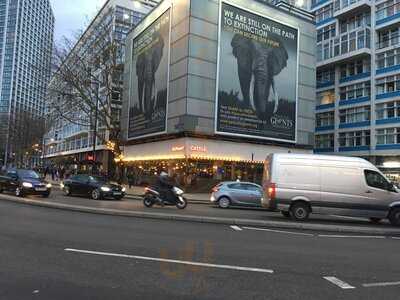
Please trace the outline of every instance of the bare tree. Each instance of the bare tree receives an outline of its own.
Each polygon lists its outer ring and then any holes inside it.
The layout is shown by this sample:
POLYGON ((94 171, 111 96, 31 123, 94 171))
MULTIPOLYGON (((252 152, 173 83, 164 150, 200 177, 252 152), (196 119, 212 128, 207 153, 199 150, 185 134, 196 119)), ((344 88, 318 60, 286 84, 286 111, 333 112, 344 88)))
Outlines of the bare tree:
POLYGON ((8 145, 11 152, 10 158, 11 162, 17 165, 22 165, 29 158, 34 156, 38 157, 41 156, 43 136, 46 131, 46 124, 48 124, 44 118, 29 111, 18 111, 13 114, 13 119, 8 128, 8 145))
POLYGON ((98 128, 96 135, 103 143, 107 143, 116 156, 121 155, 121 136, 119 122, 119 117, 121 105, 123 77, 124 45, 112 35, 112 31, 109 24, 97 24, 97 26, 91 26, 91 31, 83 34, 77 42, 65 38, 53 49, 53 65, 54 73, 48 88, 47 108, 54 119, 62 119, 70 123, 79 125, 88 130, 98 128))

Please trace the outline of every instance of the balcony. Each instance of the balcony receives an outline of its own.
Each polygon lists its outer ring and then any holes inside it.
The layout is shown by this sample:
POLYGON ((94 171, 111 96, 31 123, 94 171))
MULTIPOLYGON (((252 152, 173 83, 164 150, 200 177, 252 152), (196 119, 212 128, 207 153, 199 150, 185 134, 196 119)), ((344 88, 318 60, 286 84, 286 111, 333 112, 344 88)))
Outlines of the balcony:
POLYGON ((390 5, 381 9, 377 10, 376 15, 376 30, 379 30, 390 26, 400 21, 400 8, 398 4, 399 3, 394 3, 390 5))
POLYGON ((362 73, 350 76, 343 77, 339 79, 339 83, 347 83, 349 82, 358 80, 363 79, 370 77, 371 73, 369 72, 365 72, 363 73, 362 73))
POLYGON ((326 131, 330 130, 334 130, 334 125, 328 125, 324 126, 317 126, 315 129, 316 132, 326 131))
POLYGON ((361 27, 354 31, 347 33, 342 34, 324 42, 317 45, 317 67, 327 66, 336 64, 340 62, 350 61, 365 56, 371 56, 370 43, 370 37, 371 31, 369 27, 361 27))
POLYGON ((336 0, 334 3, 334 17, 344 18, 352 14, 357 11, 358 12, 371 9, 371 1, 369 0, 336 0))
POLYGON ((370 121, 368 120, 364 121, 349 123, 340 123, 339 125, 339 129, 355 128, 359 127, 363 127, 370 126, 370 121))
POLYGON ((370 146, 366 145, 361 146, 345 147, 339 147, 339 152, 344 152, 361 151, 368 151, 370 150, 370 146))

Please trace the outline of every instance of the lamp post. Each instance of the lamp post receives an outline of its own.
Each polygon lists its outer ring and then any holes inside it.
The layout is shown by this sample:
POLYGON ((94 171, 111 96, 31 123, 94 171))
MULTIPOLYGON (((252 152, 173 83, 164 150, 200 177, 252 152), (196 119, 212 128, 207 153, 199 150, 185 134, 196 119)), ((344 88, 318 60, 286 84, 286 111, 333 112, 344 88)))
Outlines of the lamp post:
POLYGON ((93 164, 92 172, 93 174, 95 173, 96 165, 96 153, 97 133, 98 110, 99 94, 99 86, 98 82, 95 83, 96 101, 94 116, 93 135, 93 148, 92 152, 93 164))

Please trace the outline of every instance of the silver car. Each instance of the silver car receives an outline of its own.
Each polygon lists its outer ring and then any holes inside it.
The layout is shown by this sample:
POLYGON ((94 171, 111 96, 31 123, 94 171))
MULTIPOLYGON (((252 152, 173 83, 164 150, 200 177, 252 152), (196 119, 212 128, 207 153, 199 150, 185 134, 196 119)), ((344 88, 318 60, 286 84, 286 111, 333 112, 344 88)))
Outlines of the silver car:
POLYGON ((222 182, 215 186, 212 190, 211 199, 210 197, 211 202, 216 204, 222 208, 227 208, 230 206, 238 206, 257 207, 261 207, 261 201, 263 197, 263 191, 261 186, 250 182, 222 182))

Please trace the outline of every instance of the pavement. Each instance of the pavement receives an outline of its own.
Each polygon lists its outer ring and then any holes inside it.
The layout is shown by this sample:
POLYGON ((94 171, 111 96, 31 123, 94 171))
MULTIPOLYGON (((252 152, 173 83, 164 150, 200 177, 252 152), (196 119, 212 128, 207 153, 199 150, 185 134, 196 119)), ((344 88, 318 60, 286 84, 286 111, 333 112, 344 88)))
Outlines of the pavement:
POLYGON ((176 220, 189 222, 223 224, 227 225, 246 226, 254 226, 279 229, 316 230, 339 233, 348 233, 389 236, 396 236, 400 237, 400 228, 394 227, 385 221, 377 225, 372 224, 366 219, 335 216, 311 215, 310 221, 304 222, 294 222, 283 217, 280 213, 268 211, 263 209, 241 209, 237 208, 227 209, 220 209, 210 204, 206 205, 199 205, 189 204, 185 210, 179 210, 174 207, 163 207, 155 206, 151 208, 145 208, 141 201, 130 199, 125 199, 122 201, 114 201, 108 200, 96 201, 82 197, 67 197, 62 194, 60 190, 54 189, 50 197, 46 199, 38 197, 19 198, 9 194, 0 194, 0 200, 4 200, 26 204, 82 212, 120 216, 166 220, 176 220))
POLYGON ((12 300, 29 299, 56 300, 73 299, 119 300, 132 299, 228 299, 232 300, 255 299, 284 300, 289 299, 326 300, 347 299, 352 300, 399 299, 400 275, 398 264, 398 249, 400 240, 391 237, 381 238, 366 236, 337 235, 311 231, 306 234, 301 231, 265 231, 261 228, 243 227, 236 228, 219 224, 201 224, 186 222, 142 219, 90 214, 23 205, 17 203, 0 201, 0 255, 1 259, 0 278, 0 299, 12 300))

